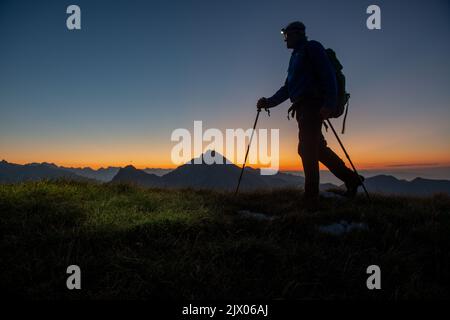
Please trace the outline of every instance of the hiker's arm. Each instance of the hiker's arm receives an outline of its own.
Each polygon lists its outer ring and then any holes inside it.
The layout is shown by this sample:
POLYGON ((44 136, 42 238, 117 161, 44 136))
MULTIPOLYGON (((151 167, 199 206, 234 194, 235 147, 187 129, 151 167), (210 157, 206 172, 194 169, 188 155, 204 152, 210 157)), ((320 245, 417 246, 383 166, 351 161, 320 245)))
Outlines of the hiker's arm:
POLYGON ((325 96, 325 99, 323 107, 333 111, 337 106, 337 88, 336 77, 334 69, 323 46, 318 42, 314 41, 310 41, 310 56, 312 57, 312 61, 314 65, 314 69, 317 70, 319 78, 321 88, 323 88, 325 96))
POLYGON ((284 84, 272 97, 268 98, 267 99, 270 109, 272 107, 274 107, 282 103, 288 99, 289 97, 288 87, 287 82, 287 77, 284 84))

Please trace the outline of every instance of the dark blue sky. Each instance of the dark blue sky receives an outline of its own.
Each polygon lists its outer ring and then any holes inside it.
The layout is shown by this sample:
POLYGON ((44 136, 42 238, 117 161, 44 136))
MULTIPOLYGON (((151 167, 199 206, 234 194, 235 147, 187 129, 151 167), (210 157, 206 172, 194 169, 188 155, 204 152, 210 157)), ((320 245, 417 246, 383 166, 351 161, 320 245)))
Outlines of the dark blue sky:
MULTIPOLYGON (((408 163, 450 163, 449 101, 450 97, 450 6, 448 1, 200 1, 44 1, 0 0, 0 157, 12 162, 51 161, 63 164, 111 165, 133 163, 139 166, 170 166, 171 132, 177 128, 192 128, 194 120, 203 120, 206 128, 247 128, 252 125, 257 97, 272 95, 284 81, 290 54, 285 47, 279 29, 291 21, 300 20, 305 23, 308 36, 335 50, 344 66, 351 98, 348 132, 344 139, 351 146, 355 159, 366 166, 408 163), (66 27, 66 7, 71 4, 80 5, 82 13, 82 31, 69 31, 66 27), (371 4, 380 5, 382 14, 382 30, 371 31, 366 28, 366 7, 371 4)), ((296 123, 286 120, 287 103, 283 103, 269 118, 263 117, 259 126, 267 128, 280 128, 281 148, 281 164, 290 167, 300 164, 296 149, 296 123)), ((327 135, 331 145, 335 146, 332 135, 327 135)))

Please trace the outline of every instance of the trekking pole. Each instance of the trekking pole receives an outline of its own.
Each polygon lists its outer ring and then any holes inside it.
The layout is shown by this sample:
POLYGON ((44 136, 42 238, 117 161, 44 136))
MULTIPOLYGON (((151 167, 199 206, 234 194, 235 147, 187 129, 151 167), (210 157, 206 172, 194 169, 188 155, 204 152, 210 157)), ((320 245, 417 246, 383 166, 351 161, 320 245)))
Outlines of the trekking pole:
MULTIPOLYGON (((252 140, 253 136, 261 110, 259 107, 257 110, 257 115, 254 123, 252 132, 250 138, 248 146, 245 157, 244 163, 241 170, 238 182, 234 195, 236 195, 238 192, 242 177, 246 163, 248 155, 252 140)), ((269 112, 268 109, 267 111, 269 112)))
POLYGON ((331 128, 339 143, 346 156, 350 163, 359 180, 368 199, 370 201, 371 199, 367 190, 359 174, 356 169, 347 152, 345 148, 335 130, 329 119, 326 119, 326 120, 328 124, 331 128))

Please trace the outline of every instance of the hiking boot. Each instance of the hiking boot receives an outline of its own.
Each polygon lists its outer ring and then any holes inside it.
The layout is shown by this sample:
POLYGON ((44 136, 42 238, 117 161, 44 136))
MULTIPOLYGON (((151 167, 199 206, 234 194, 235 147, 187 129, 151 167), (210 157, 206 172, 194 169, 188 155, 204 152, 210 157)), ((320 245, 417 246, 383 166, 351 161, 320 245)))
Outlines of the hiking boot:
POLYGON ((349 198, 352 198, 356 196, 358 189, 359 185, 360 187, 364 181, 365 178, 363 176, 359 175, 359 180, 355 175, 355 180, 354 178, 352 182, 345 182, 345 185, 347 190, 343 195, 349 198))

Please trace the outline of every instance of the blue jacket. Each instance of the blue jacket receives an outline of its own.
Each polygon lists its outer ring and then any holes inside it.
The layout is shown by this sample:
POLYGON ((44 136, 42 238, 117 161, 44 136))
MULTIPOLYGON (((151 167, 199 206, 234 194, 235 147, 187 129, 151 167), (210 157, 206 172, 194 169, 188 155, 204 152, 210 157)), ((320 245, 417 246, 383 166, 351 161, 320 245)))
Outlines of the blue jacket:
POLYGON ((293 51, 290 59, 287 77, 284 84, 272 97, 268 98, 270 103, 277 105, 285 101, 289 98, 293 104, 300 99, 316 93, 320 91, 324 99, 323 107, 329 108, 331 110, 335 110, 337 102, 337 86, 335 72, 333 67, 323 46, 318 42, 313 40, 309 41, 306 40, 301 42, 293 51), (305 53, 306 45, 308 51, 305 53))

